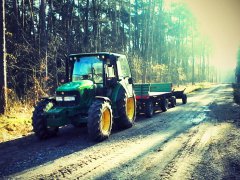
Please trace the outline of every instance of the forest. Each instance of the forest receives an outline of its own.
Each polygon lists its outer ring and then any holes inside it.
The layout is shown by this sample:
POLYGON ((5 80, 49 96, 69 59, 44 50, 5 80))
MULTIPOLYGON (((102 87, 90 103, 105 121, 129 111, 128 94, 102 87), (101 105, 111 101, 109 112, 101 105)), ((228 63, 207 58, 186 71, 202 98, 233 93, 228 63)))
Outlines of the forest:
MULTIPOLYGON (((173 2, 165 0, 120 0, 118 1, 108 0, 8 0, 3 7, 5 16, 3 21, 5 28, 6 59, 5 72, 2 67, 0 70, 1 76, 5 74, 7 85, 7 94, 9 102, 16 101, 35 103, 40 97, 53 94, 55 89, 62 81, 65 77, 65 61, 69 54, 74 53, 101 52, 113 52, 125 54, 128 58, 135 83, 144 82, 171 82, 176 85, 189 83, 204 82, 212 82, 217 81, 216 70, 211 65, 211 58, 212 46, 208 39, 205 35, 200 33, 198 23, 186 4, 179 2, 173 2)), ((1 60, 1 68, 4 64, 1 60)))

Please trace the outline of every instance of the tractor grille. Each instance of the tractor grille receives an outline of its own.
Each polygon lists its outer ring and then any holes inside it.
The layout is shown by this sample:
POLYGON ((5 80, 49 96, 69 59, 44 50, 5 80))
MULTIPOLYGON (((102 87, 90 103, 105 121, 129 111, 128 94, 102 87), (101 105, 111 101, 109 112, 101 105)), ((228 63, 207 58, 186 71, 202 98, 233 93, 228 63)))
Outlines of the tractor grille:
POLYGON ((78 91, 68 91, 60 92, 62 91, 57 91, 56 94, 56 96, 61 97, 72 96, 70 97, 74 96, 75 97, 75 101, 57 101, 57 104, 55 104, 59 107, 66 107, 77 106, 79 104, 80 100, 80 95, 78 91))

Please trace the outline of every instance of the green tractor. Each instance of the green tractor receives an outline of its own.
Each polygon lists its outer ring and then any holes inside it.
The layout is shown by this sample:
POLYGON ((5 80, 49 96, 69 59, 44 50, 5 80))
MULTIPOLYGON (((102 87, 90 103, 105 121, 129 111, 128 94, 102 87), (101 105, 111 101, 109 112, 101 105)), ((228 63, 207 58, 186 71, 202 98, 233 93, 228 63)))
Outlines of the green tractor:
POLYGON ((59 127, 70 124, 77 126, 87 125, 89 135, 92 140, 97 141, 102 141, 110 136, 113 124, 120 128, 128 128, 132 127, 136 116, 136 101, 133 86, 133 82, 128 62, 126 56, 114 53, 86 53, 84 54, 71 54, 67 60, 66 65, 66 78, 67 82, 57 88, 55 97, 49 98, 44 98, 37 104, 33 113, 32 120, 33 130, 39 139, 44 139, 57 134, 59 127))

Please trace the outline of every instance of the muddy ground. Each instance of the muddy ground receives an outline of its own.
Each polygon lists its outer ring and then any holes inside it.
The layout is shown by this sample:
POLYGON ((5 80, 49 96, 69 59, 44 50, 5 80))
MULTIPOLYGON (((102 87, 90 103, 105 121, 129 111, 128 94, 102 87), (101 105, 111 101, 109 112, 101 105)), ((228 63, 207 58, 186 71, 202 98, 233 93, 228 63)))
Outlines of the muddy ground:
POLYGON ((94 143, 89 140, 86 128, 63 127, 58 136, 44 141, 39 141, 32 135, 3 143, 0 144, 0 179, 240 179, 240 119, 239 121, 240 113, 239 106, 233 102, 232 91, 231 85, 218 85, 209 89, 201 90, 190 95, 188 99, 188 104, 184 105, 179 101, 177 107, 170 109, 166 112, 157 112, 153 117, 148 119, 141 115, 137 118, 136 123, 132 128, 125 130, 113 132, 109 139, 101 143, 94 143))

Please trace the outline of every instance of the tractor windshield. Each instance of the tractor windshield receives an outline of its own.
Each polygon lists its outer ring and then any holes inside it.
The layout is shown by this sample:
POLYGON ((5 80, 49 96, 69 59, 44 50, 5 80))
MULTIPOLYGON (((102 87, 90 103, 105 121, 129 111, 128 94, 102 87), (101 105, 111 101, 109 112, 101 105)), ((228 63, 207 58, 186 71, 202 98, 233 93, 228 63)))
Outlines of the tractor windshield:
POLYGON ((94 56, 90 57, 82 57, 79 59, 75 61, 73 71, 72 80, 73 82, 89 79, 87 80, 92 80, 96 83, 103 83, 102 72, 103 74, 103 66, 102 61, 98 58, 94 56))

